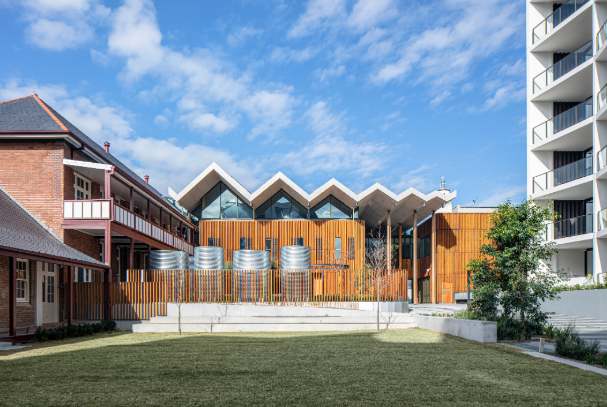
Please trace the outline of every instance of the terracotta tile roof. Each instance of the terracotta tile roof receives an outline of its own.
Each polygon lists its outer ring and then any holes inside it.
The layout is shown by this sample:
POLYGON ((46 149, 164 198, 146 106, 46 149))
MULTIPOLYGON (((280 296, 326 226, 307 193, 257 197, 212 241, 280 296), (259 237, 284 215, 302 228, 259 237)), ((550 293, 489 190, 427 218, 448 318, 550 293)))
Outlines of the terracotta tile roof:
POLYGON ((43 255, 47 255, 61 258, 69 260, 74 260, 100 266, 105 264, 94 259, 63 243, 46 229, 39 221, 13 199, 10 195, 0 188, 0 246, 6 248, 20 250, 43 255))

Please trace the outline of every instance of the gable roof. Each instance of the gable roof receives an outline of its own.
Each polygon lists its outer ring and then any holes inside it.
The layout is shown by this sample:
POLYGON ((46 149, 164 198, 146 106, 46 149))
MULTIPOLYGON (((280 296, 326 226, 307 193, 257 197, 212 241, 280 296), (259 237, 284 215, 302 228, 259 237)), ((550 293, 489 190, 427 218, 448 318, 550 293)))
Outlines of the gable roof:
MULTIPOLYGON (((99 145, 80 130, 34 94, 32 95, 0 103, 0 132, 17 132, 21 133, 34 132, 53 132, 71 134, 100 158, 115 167, 138 184, 144 190, 153 195, 170 207, 174 207, 162 194, 145 181, 128 167, 115 157, 107 153, 104 148, 99 145)), ((179 210, 175 208, 176 213, 183 217, 179 210)))
POLYGON ((73 248, 68 246, 63 243, 46 229, 41 223, 19 204, 7 193, 0 186, 0 247, 23 251, 62 258, 68 260, 83 262, 98 266, 105 266, 105 264, 86 255, 73 248))
POLYGON ((252 193, 247 190, 216 163, 213 163, 179 193, 172 192, 173 198, 187 209, 192 210, 198 205, 201 198, 221 179, 255 209, 281 189, 283 189, 303 206, 312 207, 329 195, 334 196, 352 208, 359 206, 359 217, 372 225, 385 221, 390 211, 393 226, 401 222, 405 228, 412 226, 413 221, 413 213, 417 212, 419 220, 423 219, 457 196, 457 191, 439 190, 425 194, 411 187, 398 195, 382 185, 377 183, 359 194, 355 193, 333 178, 310 195, 282 173, 278 173, 252 193))

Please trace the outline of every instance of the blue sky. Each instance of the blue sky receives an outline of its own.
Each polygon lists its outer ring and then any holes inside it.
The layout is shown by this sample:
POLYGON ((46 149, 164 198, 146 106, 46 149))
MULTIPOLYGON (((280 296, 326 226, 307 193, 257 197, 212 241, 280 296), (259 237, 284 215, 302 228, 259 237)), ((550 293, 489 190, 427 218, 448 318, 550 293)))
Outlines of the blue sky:
POLYGON ((509 197, 516 201, 525 198, 525 1, 477 0, 315 0, 292 2, 278 0, 202 1, 0 0, 0 100, 6 100, 35 93, 99 143, 111 141, 111 152, 166 194, 169 186, 178 192, 214 160, 252 192, 279 170, 310 192, 334 177, 357 193, 378 182, 398 193, 412 186, 426 193, 437 189, 443 175, 450 189, 458 189, 457 205, 494 206, 509 197))

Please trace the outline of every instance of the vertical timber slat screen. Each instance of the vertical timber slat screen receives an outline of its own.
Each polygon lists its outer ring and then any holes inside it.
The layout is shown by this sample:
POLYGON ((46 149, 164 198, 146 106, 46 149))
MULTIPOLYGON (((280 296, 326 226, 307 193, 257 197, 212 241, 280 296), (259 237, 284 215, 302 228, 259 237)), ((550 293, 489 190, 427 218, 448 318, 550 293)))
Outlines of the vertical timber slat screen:
MULTIPOLYGON (((282 270, 187 270, 183 271, 151 270, 129 270, 128 275, 135 281, 110 283, 111 319, 147 319, 157 316, 166 315, 167 303, 171 302, 192 303, 202 302, 209 303, 251 303, 258 304, 331 306, 337 303, 360 302, 372 302, 377 300, 377 289, 372 270, 327 269, 319 270, 286 271, 282 270), (145 281, 140 281, 143 274, 145 281)), ((74 319, 103 319, 103 283, 74 283, 74 319)), ((380 301, 406 301, 406 277, 405 270, 382 271, 382 281, 380 287, 380 301)))

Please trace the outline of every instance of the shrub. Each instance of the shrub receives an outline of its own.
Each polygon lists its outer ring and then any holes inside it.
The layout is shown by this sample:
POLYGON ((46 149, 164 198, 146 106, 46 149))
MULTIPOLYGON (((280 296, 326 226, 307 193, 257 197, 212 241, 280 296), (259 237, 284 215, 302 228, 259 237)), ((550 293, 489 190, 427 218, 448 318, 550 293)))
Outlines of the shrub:
POLYGON ((579 335, 575 330, 573 325, 569 325, 568 327, 560 331, 556 336, 556 343, 555 350, 557 354, 579 360, 586 360, 589 354, 592 355, 594 361, 594 356, 598 354, 600 349, 600 340, 588 341, 582 340, 579 335))
POLYGON ((546 337, 547 339, 552 340, 553 340, 560 331, 559 329, 555 327, 551 324, 550 324, 543 328, 543 333, 546 337))
POLYGON ((38 327, 34 334, 36 341, 40 342, 44 342, 48 340, 49 340, 49 332, 46 328, 38 327))

